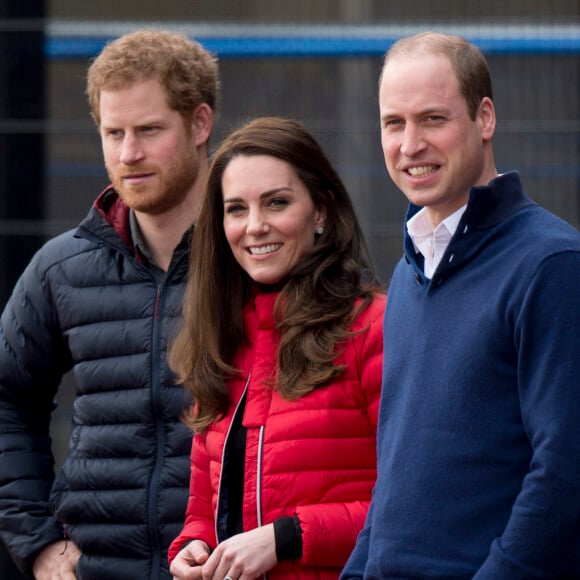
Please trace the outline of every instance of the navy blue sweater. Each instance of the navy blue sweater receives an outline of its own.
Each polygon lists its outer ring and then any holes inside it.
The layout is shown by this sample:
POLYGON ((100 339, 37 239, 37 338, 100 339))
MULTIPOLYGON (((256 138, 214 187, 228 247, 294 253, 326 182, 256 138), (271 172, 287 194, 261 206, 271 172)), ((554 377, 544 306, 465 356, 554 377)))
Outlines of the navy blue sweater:
MULTIPOLYGON (((524 196, 517 173, 509 173, 494 180, 488 187, 472 188, 466 211, 432 280, 424 277, 421 260, 407 234, 404 257, 397 266, 391 283, 385 321, 384 373, 378 439, 378 476, 368 520, 341 578, 423 578, 512 580, 540 578, 580 578, 580 233, 524 196)), ((411 205, 407 219, 420 209, 411 205)))
POLYGON ((22 275, 2 316, 0 326, 0 532, 21 570, 30 573, 35 557, 47 545, 63 538, 65 531, 83 553, 77 569, 78 579, 121 580, 170 578, 166 549, 182 527, 188 492, 191 431, 179 420, 188 401, 166 364, 166 349, 180 312, 189 256, 187 238, 176 248, 170 268, 161 283, 137 257, 130 244, 128 210, 110 189, 101 197, 77 229, 58 236, 40 250, 22 275), (53 400, 63 374, 73 369, 76 386, 69 455, 55 478, 48 425, 53 400))

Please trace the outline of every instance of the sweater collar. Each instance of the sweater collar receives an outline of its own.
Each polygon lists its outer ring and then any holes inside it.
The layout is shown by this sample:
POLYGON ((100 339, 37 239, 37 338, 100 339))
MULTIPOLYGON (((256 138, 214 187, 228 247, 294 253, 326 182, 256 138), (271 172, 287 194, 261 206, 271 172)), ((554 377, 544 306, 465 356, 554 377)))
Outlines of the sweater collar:
MULTIPOLYGON (((524 194, 518 171, 514 171, 498 176, 486 186, 471 187, 467 206, 463 214, 456 231, 449 244, 434 278, 431 281, 431 285, 438 286, 445 277, 471 259, 479 250, 480 245, 485 243, 486 236, 493 235, 493 228, 525 208, 537 205, 524 194)), ((407 231, 406 222, 422 208, 413 204, 409 204, 405 226, 405 238, 404 242, 405 258, 407 262, 415 264, 415 271, 421 279, 425 278, 422 272, 422 267, 416 256, 413 243, 407 231)))
MULTIPOLYGON (((468 204, 461 221, 475 222, 476 229, 486 229, 496 225, 525 207, 535 203, 525 196, 518 171, 512 171, 501 175, 493 179, 487 186, 475 186, 470 189, 468 204)), ((409 202, 405 224, 423 208, 409 202)))

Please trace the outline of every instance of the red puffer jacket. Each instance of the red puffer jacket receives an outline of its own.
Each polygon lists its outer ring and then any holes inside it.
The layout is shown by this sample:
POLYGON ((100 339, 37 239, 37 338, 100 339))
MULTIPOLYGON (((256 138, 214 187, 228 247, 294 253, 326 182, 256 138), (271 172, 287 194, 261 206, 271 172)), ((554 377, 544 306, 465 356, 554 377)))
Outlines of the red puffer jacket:
POLYGON ((184 528, 169 549, 170 562, 189 539, 203 540, 213 549, 216 545, 216 522, 225 520, 217 511, 224 446, 235 410, 246 387, 247 392, 243 423, 247 430, 243 510, 244 530, 250 530, 285 516, 297 516, 302 530, 303 554, 301 560, 281 562, 268 573, 269 578, 337 578, 354 546, 357 534, 362 529, 376 475, 376 432, 382 365, 382 322, 386 298, 378 295, 353 324, 352 330, 361 332, 350 338, 335 361, 347 367, 336 382, 289 403, 265 384, 274 374, 279 336, 274 327, 272 311, 277 294, 260 294, 245 311, 245 321, 250 343, 237 353, 234 365, 243 370, 240 378, 227 383, 233 399, 227 416, 194 438, 191 455, 192 471, 189 500, 184 528))

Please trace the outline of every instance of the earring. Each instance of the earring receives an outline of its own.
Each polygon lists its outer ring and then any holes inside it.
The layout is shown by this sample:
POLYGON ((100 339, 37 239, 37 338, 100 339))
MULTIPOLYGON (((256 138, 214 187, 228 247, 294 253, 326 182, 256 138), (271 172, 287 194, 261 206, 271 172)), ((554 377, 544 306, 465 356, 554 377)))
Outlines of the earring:
POLYGON ((321 225, 317 225, 315 229, 315 234, 320 235, 324 232, 324 227, 321 225))

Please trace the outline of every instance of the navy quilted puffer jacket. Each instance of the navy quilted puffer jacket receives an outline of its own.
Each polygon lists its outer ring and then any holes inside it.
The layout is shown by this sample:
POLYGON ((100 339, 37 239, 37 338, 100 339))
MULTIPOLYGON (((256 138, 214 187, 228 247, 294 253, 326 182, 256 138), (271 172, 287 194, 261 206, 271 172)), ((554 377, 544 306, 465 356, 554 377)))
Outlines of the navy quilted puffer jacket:
POLYGON ((191 432, 179 420, 189 401, 166 364, 166 349, 179 317, 188 261, 188 234, 177 248, 167 274, 161 284, 136 257, 129 241, 128 210, 111 189, 104 191, 79 227, 48 242, 35 256, 17 284, 0 322, 0 534, 23 572, 30 573, 34 559, 45 546, 68 535, 83 552, 77 571, 78 579, 149 579, 170 578, 166 556, 167 547, 182 527, 188 493, 191 432), (73 369, 76 386, 69 455, 55 479, 49 429, 49 416, 62 375, 73 369))

